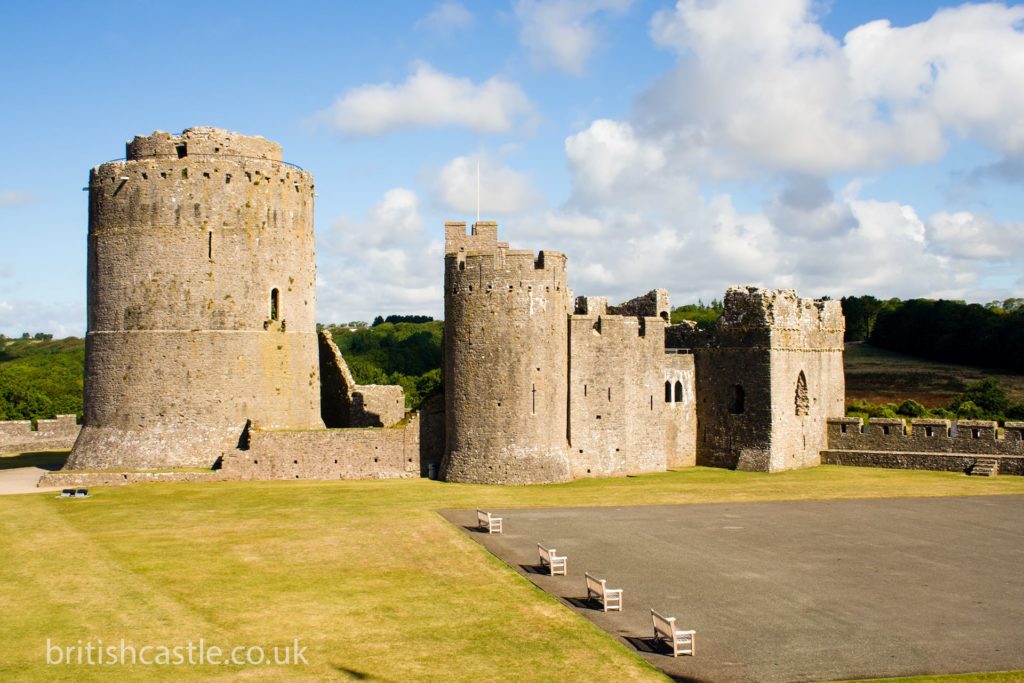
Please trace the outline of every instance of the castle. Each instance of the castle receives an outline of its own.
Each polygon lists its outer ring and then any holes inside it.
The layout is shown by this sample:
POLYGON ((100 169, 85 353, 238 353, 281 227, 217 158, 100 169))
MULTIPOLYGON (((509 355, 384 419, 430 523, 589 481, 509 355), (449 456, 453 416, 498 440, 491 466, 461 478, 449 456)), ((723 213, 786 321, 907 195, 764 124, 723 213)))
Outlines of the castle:
POLYGON ((334 478, 438 475, 449 481, 512 484, 540 483, 658 471, 698 464, 773 472, 816 465, 826 447, 827 419, 844 415, 843 320, 838 302, 801 299, 792 292, 734 287, 725 294, 723 317, 712 332, 670 323, 667 291, 659 289, 617 306, 600 297, 574 297, 569 288, 565 254, 514 250, 499 240, 494 222, 445 224, 444 400, 407 417, 400 387, 357 386, 328 335, 316 335, 312 174, 283 161, 279 144, 214 128, 191 128, 176 136, 161 132, 127 142, 126 158, 93 168, 89 183, 88 325, 84 424, 65 470, 120 471, 209 466, 235 478, 334 478))

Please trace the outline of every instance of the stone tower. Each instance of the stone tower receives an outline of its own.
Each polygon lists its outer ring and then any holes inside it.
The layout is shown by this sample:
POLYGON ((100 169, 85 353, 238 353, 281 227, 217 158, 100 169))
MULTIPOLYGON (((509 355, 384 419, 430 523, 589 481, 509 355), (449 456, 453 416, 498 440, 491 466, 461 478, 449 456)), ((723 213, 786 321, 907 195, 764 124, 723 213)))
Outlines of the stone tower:
POLYGON ((447 445, 442 470, 447 481, 501 484, 520 484, 568 481, 571 477, 567 447, 567 315, 571 312, 565 256, 559 253, 510 250, 507 243, 498 243, 495 222, 476 222, 467 236, 465 223, 446 223, 444 371, 447 445))
POLYGON ((820 464, 820 452, 826 448, 826 419, 845 415, 843 352, 844 320, 839 302, 800 298, 791 290, 773 290, 745 287, 728 289, 724 301, 724 311, 715 328, 711 345, 695 350, 698 425, 697 464, 740 469, 773 472, 820 464))
POLYGON ((236 448, 248 420, 262 427, 297 429, 322 428, 315 314, 315 261, 313 227, 313 176, 282 161, 281 146, 270 141, 212 128, 191 128, 178 135, 159 132, 127 142, 126 160, 109 162, 92 169, 89 184, 88 293, 84 426, 67 468, 149 468, 211 465, 223 454, 236 448))

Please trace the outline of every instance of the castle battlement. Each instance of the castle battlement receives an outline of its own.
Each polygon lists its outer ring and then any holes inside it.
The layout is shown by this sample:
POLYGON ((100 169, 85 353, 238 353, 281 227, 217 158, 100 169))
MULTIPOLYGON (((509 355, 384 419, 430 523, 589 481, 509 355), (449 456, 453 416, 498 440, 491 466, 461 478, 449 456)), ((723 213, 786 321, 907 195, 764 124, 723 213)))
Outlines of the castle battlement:
POLYGON ((835 451, 876 451, 962 453, 1024 456, 1024 422, 1006 422, 1001 435, 996 422, 980 420, 961 420, 953 422, 931 418, 910 420, 909 430, 904 419, 870 418, 865 425, 861 418, 831 418, 827 421, 828 449, 835 451))
POLYGON ((720 327, 790 329, 826 331, 844 330, 844 324, 840 302, 799 297, 793 289, 768 289, 750 286, 740 287, 730 287, 726 292, 724 301, 725 309, 719 323, 720 327))
POLYGON ((179 136, 162 131, 156 131, 148 136, 137 136, 126 144, 126 159, 137 160, 162 157, 179 159, 202 156, 245 157, 265 159, 280 162, 282 158, 282 149, 279 144, 258 136, 248 136, 218 128, 202 126, 185 129, 179 136))

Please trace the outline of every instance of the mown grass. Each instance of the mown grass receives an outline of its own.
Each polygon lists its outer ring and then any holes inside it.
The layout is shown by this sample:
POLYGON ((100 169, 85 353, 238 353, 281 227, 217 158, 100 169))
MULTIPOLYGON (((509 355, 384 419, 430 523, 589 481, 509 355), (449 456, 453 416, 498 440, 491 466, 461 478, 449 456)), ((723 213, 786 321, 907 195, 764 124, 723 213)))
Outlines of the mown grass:
POLYGON ((1024 494, 1024 477, 970 478, 952 473, 825 467, 771 475, 700 468, 629 478, 580 481, 563 485, 512 487, 447 484, 426 480, 156 484, 94 489, 89 500, 60 500, 52 494, 0 497, 0 631, 6 638, 0 657, 0 678, 7 680, 94 680, 113 676, 120 680, 189 678, 277 680, 458 681, 520 680, 617 681, 665 680, 653 667, 530 584, 436 514, 440 508, 548 507, 877 497, 1024 494), (308 667, 132 667, 119 669, 45 665, 46 640, 67 645, 82 641, 113 643, 123 638, 136 644, 181 645, 204 638, 208 644, 283 646, 298 638, 307 648, 308 667))
POLYGON ((989 370, 968 366, 949 364, 926 360, 889 351, 863 343, 846 344, 844 357, 847 400, 866 400, 874 403, 897 402, 912 398, 928 408, 943 407, 962 394, 968 383, 990 377, 997 379, 1002 384, 1011 403, 1024 402, 1024 375, 1003 370, 989 370))

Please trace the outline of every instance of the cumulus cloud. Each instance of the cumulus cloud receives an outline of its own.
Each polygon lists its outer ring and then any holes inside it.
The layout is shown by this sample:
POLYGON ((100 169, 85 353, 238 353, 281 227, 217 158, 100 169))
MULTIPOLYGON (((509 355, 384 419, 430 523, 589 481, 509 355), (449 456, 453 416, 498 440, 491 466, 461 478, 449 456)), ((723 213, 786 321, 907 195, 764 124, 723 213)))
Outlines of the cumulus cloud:
POLYGON ((602 16, 611 13, 622 13, 631 6, 634 0, 519 0, 515 6, 515 16, 521 22, 520 41, 530 54, 535 64, 541 67, 551 66, 571 74, 579 75, 584 71, 587 61, 599 44, 599 23, 602 16))
POLYGON ((451 160, 433 174, 432 183, 437 202, 445 209, 466 214, 475 214, 477 205, 477 169, 479 164, 480 174, 480 206, 483 213, 500 215, 525 211, 539 204, 544 199, 529 175, 504 166, 485 153, 466 156, 460 156, 451 160))
POLYGON ((10 208, 22 206, 31 203, 34 199, 33 195, 29 192, 25 191, 11 190, 0 191, 0 208, 10 208))
POLYGON ((722 163, 721 169, 739 175, 750 170, 750 164, 763 169, 821 175, 829 173, 935 160, 943 154, 952 135, 977 139, 1006 155, 1024 150, 1024 43, 1021 33, 1024 8, 990 4, 940 10, 928 20, 902 29, 880 20, 853 29, 840 42, 825 32, 813 17, 811 0, 722 0, 715 2, 680 0, 674 9, 657 12, 650 27, 654 41, 679 53, 678 65, 638 102, 638 118, 649 131, 672 132, 707 146, 722 163))
POLYGON ((449 0, 438 5, 431 12, 416 23, 416 29, 425 30, 443 36, 448 36, 455 32, 469 28, 475 23, 475 16, 460 3, 453 0, 449 0))
POLYGON ((319 235, 318 264, 318 319, 323 322, 370 321, 377 315, 413 313, 439 316, 442 308, 442 244, 427 238, 419 210, 419 199, 413 191, 403 188, 390 189, 369 211, 364 221, 340 217, 331 227, 327 235, 319 235))
POLYGON ((930 218, 927 227, 929 236, 938 249, 956 258, 1001 261, 1013 259, 1024 262, 1024 222, 999 223, 986 216, 982 216, 966 211, 958 212, 940 212, 930 218))
POLYGON ((40 332, 53 334, 57 337, 77 336, 81 337, 85 335, 86 315, 84 302, 78 303, 58 303, 26 299, 0 299, 0 333, 10 337, 16 337, 26 332, 33 334, 40 332))
POLYGON ((424 62, 417 62, 408 78, 402 83, 367 84, 353 89, 342 95, 328 108, 317 114, 316 118, 330 127, 349 135, 376 135, 403 128, 417 127, 463 126, 480 133, 507 133, 532 116, 533 108, 526 95, 518 85, 497 77, 490 78, 480 83, 443 73, 424 62))

